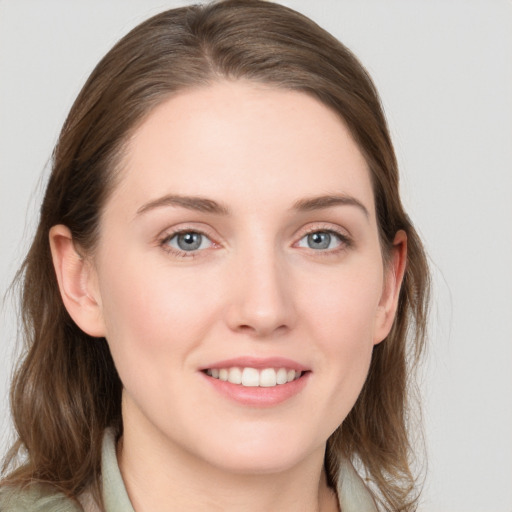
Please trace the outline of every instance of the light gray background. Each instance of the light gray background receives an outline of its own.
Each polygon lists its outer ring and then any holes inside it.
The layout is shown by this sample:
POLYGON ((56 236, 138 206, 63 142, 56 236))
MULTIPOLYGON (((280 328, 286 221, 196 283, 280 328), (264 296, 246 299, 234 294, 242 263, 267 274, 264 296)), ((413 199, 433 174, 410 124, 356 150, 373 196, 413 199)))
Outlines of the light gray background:
MULTIPOLYGON (((512 2, 505 0, 363 0, 291 0, 282 2, 309 15, 354 50, 372 74, 383 99, 402 170, 404 201, 425 242, 432 261, 435 285, 430 348, 422 382, 429 461, 421 512, 512 512, 512 28, 512 2)), ((188 2, 144 0, 0 0, 0 293, 5 292, 31 237, 46 173, 45 167, 68 108, 94 65, 119 37, 150 14, 188 2)), ((7 393, 15 336, 15 313, 7 303, 0 318, 1 357, 0 362, 0 452, 6 448, 9 431, 7 393)))

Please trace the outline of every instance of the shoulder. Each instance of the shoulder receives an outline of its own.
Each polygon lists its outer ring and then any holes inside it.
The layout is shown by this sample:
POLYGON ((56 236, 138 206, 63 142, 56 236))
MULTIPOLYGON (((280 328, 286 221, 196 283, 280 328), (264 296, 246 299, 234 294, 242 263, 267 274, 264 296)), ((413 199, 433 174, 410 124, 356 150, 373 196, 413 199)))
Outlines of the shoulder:
POLYGON ((0 512, 82 512, 82 508, 61 493, 56 492, 47 486, 35 485, 22 489, 15 487, 0 487, 0 512))

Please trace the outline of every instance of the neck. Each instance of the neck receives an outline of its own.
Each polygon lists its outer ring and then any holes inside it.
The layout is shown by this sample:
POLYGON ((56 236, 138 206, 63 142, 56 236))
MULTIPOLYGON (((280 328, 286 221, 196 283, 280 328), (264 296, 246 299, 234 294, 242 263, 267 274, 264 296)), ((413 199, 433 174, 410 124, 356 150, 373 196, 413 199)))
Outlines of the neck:
POLYGON ((328 487, 323 467, 324 447, 318 450, 292 467, 280 471, 256 474, 235 472, 214 466, 175 446, 164 443, 156 436, 145 437, 138 429, 131 429, 125 425, 125 430, 118 446, 118 460, 128 494, 136 512, 172 512, 185 510, 192 512, 207 510, 229 512, 258 512, 272 510, 283 512, 338 512, 336 493, 328 487))

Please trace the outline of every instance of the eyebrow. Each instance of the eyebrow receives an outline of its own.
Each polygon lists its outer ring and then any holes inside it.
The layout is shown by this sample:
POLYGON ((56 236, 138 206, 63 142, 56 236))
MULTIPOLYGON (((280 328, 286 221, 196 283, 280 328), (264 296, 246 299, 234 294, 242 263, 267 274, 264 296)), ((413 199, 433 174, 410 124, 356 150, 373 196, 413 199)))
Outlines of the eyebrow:
POLYGON ((354 206, 361 210, 368 219, 370 215, 368 210, 363 203, 354 197, 349 195, 342 194, 340 195, 331 195, 317 196, 309 198, 306 198, 299 200, 294 204, 293 209, 303 212, 305 212, 324 209, 336 206, 354 206))
POLYGON ((140 207, 137 211, 137 215, 142 214, 155 209, 163 207, 180 207, 196 211, 216 214, 221 215, 229 215, 229 209, 225 206, 213 200, 201 197, 177 195, 165 195, 165 196, 149 202, 140 207))
MULTIPOLYGON (((195 211, 210 213, 225 216, 231 214, 228 207, 214 200, 197 196, 187 196, 170 194, 146 203, 137 210, 137 215, 139 215, 158 208, 167 207, 179 207, 195 211)), ((291 209, 301 212, 306 212, 329 208, 337 206, 354 206, 361 210, 368 219, 369 217, 369 212, 362 202, 352 196, 343 194, 341 195, 327 195, 301 199, 295 202, 291 209)))

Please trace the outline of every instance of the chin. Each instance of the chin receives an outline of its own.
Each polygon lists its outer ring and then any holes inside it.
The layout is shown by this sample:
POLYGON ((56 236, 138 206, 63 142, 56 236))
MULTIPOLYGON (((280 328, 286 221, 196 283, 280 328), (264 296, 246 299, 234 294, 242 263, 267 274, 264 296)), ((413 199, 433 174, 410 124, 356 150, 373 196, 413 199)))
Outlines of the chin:
POLYGON ((206 449, 211 464, 225 471, 241 474, 272 474, 283 472, 291 469, 310 457, 317 455, 323 461, 325 442, 313 442, 287 430, 279 435, 272 431, 268 436, 265 432, 254 432, 239 436, 225 436, 222 440, 222 444, 206 449), (225 445, 225 439, 231 439, 229 444, 225 445))
POLYGON ((298 453, 288 456, 276 452, 270 453, 247 453, 236 450, 232 450, 232 456, 225 458, 221 461, 217 461, 216 466, 226 472, 244 475, 263 475, 276 474, 288 471, 299 464, 302 459, 298 453))

